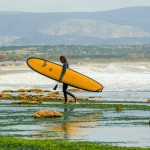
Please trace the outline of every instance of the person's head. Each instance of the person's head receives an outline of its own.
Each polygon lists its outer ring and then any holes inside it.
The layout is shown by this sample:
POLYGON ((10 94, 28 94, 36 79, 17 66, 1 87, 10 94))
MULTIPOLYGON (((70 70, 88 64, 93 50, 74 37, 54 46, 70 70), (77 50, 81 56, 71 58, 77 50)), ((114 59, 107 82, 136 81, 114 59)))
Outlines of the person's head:
POLYGON ((67 62, 67 58, 64 56, 60 56, 60 62, 62 63, 66 63, 67 62))

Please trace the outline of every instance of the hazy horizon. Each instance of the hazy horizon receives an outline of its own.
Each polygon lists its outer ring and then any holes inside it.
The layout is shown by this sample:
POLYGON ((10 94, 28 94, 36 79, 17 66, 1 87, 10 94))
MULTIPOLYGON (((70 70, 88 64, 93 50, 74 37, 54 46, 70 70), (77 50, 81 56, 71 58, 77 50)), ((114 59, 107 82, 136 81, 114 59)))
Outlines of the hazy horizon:
POLYGON ((113 11, 121 9, 132 8, 138 7, 136 8, 141 7, 150 7, 150 6, 133 6, 129 7, 124 7, 107 10, 95 11, 89 11, 81 12, 83 11, 78 11, 70 12, 72 11, 64 12, 62 11, 58 12, 60 11, 56 12, 39 12, 25 11, 6 11, 8 10, 2 11, 0 9, 0 12, 10 12, 14 13, 12 12, 16 13, 14 12, 23 13, 88 13, 101 12, 113 11))
POLYGON ((98 0, 86 0, 88 1, 82 0, 54 0, 32 0, 28 1, 22 0, 0 0, 0 11, 8 11, 27 12, 89 12, 106 11, 130 7, 150 6, 150 1, 148 0, 121 0, 123 1, 117 0, 104 0, 106 1, 98 0))

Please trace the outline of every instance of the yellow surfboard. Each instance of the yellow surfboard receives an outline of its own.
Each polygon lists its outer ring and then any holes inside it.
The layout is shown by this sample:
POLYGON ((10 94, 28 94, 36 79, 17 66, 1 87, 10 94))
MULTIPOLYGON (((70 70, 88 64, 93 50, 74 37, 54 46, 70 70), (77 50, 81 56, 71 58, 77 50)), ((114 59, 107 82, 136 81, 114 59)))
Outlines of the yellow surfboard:
MULTIPOLYGON (((74 87, 82 89, 89 91, 97 92, 101 92, 103 90, 103 86, 99 83, 92 79, 82 74, 71 69, 67 68, 64 76, 61 81, 63 83, 65 83, 73 87, 74 87)), ((30 68, 39 73, 54 80, 59 81, 62 70, 62 66, 58 64, 42 59, 38 58, 37 58, 32 57, 27 59, 27 64, 30 68)))

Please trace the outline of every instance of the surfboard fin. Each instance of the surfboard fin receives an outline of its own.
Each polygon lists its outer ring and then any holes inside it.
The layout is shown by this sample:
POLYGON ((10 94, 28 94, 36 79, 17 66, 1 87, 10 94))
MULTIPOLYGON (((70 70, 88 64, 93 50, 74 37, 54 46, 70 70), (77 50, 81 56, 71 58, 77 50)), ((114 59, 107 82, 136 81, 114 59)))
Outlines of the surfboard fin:
POLYGON ((58 86, 58 83, 54 86, 53 90, 56 90, 58 86))

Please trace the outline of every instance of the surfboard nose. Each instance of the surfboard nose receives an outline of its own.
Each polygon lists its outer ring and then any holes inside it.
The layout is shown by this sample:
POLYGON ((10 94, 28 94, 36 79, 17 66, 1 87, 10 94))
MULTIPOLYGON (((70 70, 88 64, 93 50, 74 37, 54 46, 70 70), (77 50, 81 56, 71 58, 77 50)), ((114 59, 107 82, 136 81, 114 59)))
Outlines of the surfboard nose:
POLYGON ((102 87, 96 90, 96 92, 102 92, 102 91, 104 87, 102 85, 102 87))
POLYGON ((101 92, 103 90, 101 89, 97 89, 96 92, 101 92))
POLYGON ((37 59, 38 58, 31 57, 26 60, 27 65, 31 68, 33 65, 33 61, 34 63, 37 59))
POLYGON ((31 60, 33 60, 33 57, 31 57, 26 60, 27 64, 30 64, 31 60))

